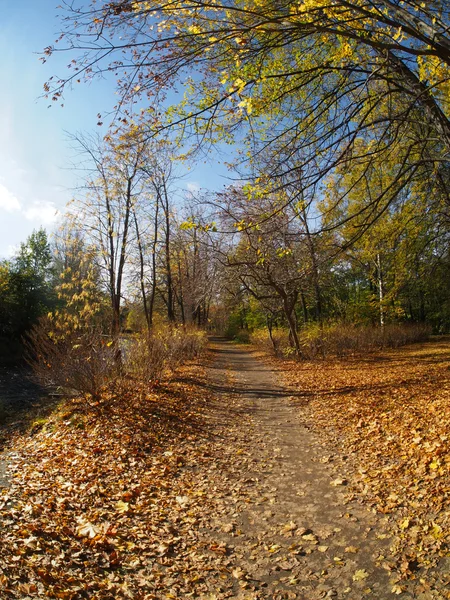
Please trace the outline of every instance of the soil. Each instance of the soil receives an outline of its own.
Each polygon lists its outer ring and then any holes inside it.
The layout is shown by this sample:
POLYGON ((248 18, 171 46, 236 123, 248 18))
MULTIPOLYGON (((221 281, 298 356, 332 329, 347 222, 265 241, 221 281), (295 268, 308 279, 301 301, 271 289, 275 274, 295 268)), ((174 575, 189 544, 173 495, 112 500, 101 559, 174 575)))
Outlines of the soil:
MULTIPOLYGON (((233 491, 245 489, 250 501, 238 511, 234 505, 225 506, 215 528, 222 531, 221 540, 230 551, 229 579, 234 579, 234 596, 213 595, 213 597, 291 599, 342 598, 359 600, 365 596, 380 599, 399 597, 394 581, 390 580, 390 535, 388 518, 346 497, 346 478, 330 464, 329 449, 323 448, 322 443, 297 416, 298 410, 288 402, 298 392, 283 388, 276 378, 276 374, 255 358, 247 349, 216 339, 211 347, 216 359, 211 371, 216 393, 221 394, 224 403, 228 394, 238 398, 242 417, 240 426, 232 428, 237 448, 246 448, 245 464, 238 478, 230 484, 233 491)), ((414 589, 414 581, 409 590, 401 593, 401 598, 438 598, 414 589)))

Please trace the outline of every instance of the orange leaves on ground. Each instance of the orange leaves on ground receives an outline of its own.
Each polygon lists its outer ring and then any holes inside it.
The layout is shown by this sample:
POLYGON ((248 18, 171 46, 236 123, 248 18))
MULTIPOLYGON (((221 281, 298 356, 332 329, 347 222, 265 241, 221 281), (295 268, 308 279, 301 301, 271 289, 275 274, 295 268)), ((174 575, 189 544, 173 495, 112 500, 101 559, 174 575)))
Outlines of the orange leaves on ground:
MULTIPOLYGON (((37 598, 88 599, 185 597, 187 593, 208 591, 201 577, 192 575, 207 571, 209 561, 198 538, 198 529, 209 514, 208 507, 212 497, 207 477, 197 473, 197 469, 213 451, 207 438, 203 416, 206 392, 201 370, 197 364, 194 381, 192 367, 179 368, 179 378, 150 392, 133 386, 102 399, 98 406, 88 409, 85 403, 75 400, 68 403, 37 432, 14 441, 10 489, 0 491, 0 529, 2 550, 0 556, 0 598, 37 598)), ((207 424, 211 434, 213 425, 207 424)))
POLYGON ((403 571, 404 578, 412 576, 417 566, 432 566, 449 553, 450 533, 450 372, 449 368, 450 340, 441 340, 359 359, 306 362, 300 365, 296 362, 280 363, 283 378, 292 390, 291 402, 298 406, 300 416, 321 436, 328 453, 322 460, 335 465, 337 474, 345 473, 351 484, 349 493, 374 505, 378 511, 390 516, 398 535, 394 551, 402 564, 409 565, 403 571))

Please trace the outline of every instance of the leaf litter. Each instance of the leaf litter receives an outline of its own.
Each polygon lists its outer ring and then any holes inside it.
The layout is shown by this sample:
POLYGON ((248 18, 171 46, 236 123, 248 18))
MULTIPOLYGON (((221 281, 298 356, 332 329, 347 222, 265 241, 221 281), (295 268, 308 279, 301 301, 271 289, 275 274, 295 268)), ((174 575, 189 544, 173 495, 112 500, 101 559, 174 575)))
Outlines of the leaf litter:
POLYGON ((416 582, 415 597, 450 598, 450 412, 450 341, 444 339, 360 358, 356 357, 344 360, 310 361, 301 364, 293 361, 268 360, 291 390, 290 400, 303 424, 310 428, 323 443, 323 454, 319 462, 330 464, 340 476, 330 483, 336 485, 347 483, 347 497, 372 507, 378 513, 387 516, 392 531, 391 560, 384 565, 391 572, 392 592, 397 596, 407 590, 407 583, 416 582))
MULTIPOLYGON (((386 597, 450 598, 434 567, 447 555, 446 496, 429 497, 430 490, 445 489, 446 457, 445 423, 448 376, 443 366, 449 354, 426 347, 434 359, 424 367, 416 350, 393 353, 380 365, 367 361, 306 364, 300 369, 282 365, 289 386, 304 393, 300 421, 319 436, 318 454, 310 456, 315 464, 303 483, 299 483, 285 511, 279 511, 284 487, 277 482, 289 475, 289 458, 280 461, 280 441, 269 439, 238 394, 224 391, 214 397, 204 370, 196 365, 181 368, 177 378, 155 390, 105 398, 102 406, 91 410, 75 399, 65 404, 37 433, 17 438, 11 446, 11 486, 0 493, 0 598, 114 599, 206 598, 293 599, 386 597), (365 548, 344 539, 345 527, 359 528, 357 512, 346 512, 345 502, 369 505, 398 530, 394 540, 382 528, 375 533, 381 550, 375 559, 390 577, 390 595, 378 595, 369 566, 360 560, 365 548), (332 514, 330 523, 312 524, 315 507, 309 513, 308 478, 318 476, 314 469, 328 469, 330 493, 344 497, 338 523, 332 514), (400 375, 414 395, 400 394, 402 386, 395 382, 396 395, 388 391, 400 375), (407 480, 424 463, 421 479, 407 480), (412 579, 415 585, 413 597, 404 593, 412 579), (377 434, 360 437, 363 426, 377 434), (408 443, 415 438, 414 454, 408 452, 408 443), (407 407, 412 415, 402 417, 400 407, 407 407), (288 518, 296 511, 305 518, 288 518)), ((377 529, 366 526, 365 539, 377 529)))
POLYGON ((206 423, 205 412, 213 412, 203 369, 197 365, 179 369, 177 378, 153 391, 135 389, 114 397, 105 396, 100 406, 89 408, 80 400, 67 401, 37 433, 17 437, 9 447, 10 467, 10 486, 0 492, 0 531, 2 546, 0 557, 0 598, 58 598, 70 600, 80 598, 179 598, 200 597, 211 590, 205 582, 210 571, 222 572, 217 566, 228 552, 228 548, 204 539, 201 529, 210 530, 210 515, 216 507, 216 496, 228 495, 227 458, 217 440, 227 425, 206 423))

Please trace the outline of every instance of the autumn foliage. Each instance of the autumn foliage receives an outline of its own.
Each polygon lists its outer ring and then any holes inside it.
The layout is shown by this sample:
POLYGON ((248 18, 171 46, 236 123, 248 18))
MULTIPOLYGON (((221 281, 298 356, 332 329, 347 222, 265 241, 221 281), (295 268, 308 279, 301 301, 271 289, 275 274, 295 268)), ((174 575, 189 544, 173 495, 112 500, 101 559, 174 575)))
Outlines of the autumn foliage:
POLYGON ((393 559, 386 561, 386 568, 394 574, 397 568, 397 593, 401 592, 403 579, 414 578, 418 566, 427 568, 435 566, 447 555, 449 546, 448 491, 450 487, 449 405, 448 396, 450 381, 448 366, 449 352, 448 339, 436 342, 376 354, 371 357, 305 363, 300 370, 295 362, 277 362, 285 382, 298 394, 290 399, 297 408, 300 419, 309 425, 325 443, 328 451, 325 461, 333 465, 335 471, 348 477, 350 484, 347 496, 371 504, 377 511, 390 516, 396 537, 392 551, 393 559))
MULTIPOLYGON (((2 551, 0 558, 0 598, 44 597, 65 599, 160 598, 176 568, 186 570, 186 583, 181 586, 186 593, 192 588, 189 573, 197 559, 197 553, 188 548, 192 530, 205 503, 207 490, 192 487, 190 470, 184 468, 185 463, 201 464, 209 446, 201 436, 201 414, 205 406, 204 391, 200 385, 186 384, 181 376, 175 381, 160 388, 157 392, 135 382, 133 388, 118 394, 104 393, 97 406, 87 406, 83 399, 74 399, 66 403, 47 422, 20 441, 22 451, 14 463, 10 490, 0 490, 0 502, 2 551), (166 519, 170 513, 175 520, 173 525, 166 519)), ((192 375, 192 367, 179 374, 188 378, 192 375)), ((202 370, 197 366, 197 376, 201 378, 202 370)))
POLYGON ((199 355, 206 342, 206 335, 200 330, 170 327, 162 327, 150 333, 131 336, 123 336, 115 340, 106 335, 97 327, 91 327, 62 331, 55 327, 52 319, 42 319, 38 325, 33 328, 28 338, 28 347, 29 361, 40 382, 45 386, 61 389, 65 393, 77 393, 98 402, 102 391, 110 385, 122 387, 128 385, 131 380, 141 384, 153 386, 165 376, 173 372, 176 367, 199 355))
MULTIPOLYGON (((390 324, 383 327, 367 326, 348 324, 324 325, 314 324, 305 327, 300 331, 299 336, 301 347, 301 357, 309 359, 331 357, 344 357, 372 353, 384 348, 398 348, 407 344, 426 340, 430 333, 430 328, 423 324, 390 324)), ((270 333, 266 330, 259 329, 250 334, 249 341, 257 347, 273 353, 277 356, 288 357, 293 353, 288 330, 281 328, 276 328, 270 333)))
POLYGON ((118 375, 116 356, 116 349, 109 339, 102 335, 101 329, 95 328, 66 331, 64 335, 58 336, 51 321, 44 318, 33 328, 28 337, 28 347, 29 361, 40 382, 45 386, 62 389, 66 394, 74 393, 86 395, 98 400, 101 389, 118 375))

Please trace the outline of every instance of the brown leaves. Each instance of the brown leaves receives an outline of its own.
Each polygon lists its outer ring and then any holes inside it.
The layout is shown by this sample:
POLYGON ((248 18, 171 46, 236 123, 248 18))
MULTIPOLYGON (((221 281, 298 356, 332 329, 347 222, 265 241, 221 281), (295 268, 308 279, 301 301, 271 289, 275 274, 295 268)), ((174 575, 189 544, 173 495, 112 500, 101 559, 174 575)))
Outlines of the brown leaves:
MULTIPOLYGON (((190 383, 181 380, 160 386, 158 393, 135 389, 125 390, 118 396, 103 397, 98 406, 90 410, 75 400, 55 414, 39 432, 19 440, 12 469, 12 486, 0 495, 0 517, 2 541, 0 560, 0 597, 7 593, 10 598, 128 598, 146 597, 150 599, 164 597, 184 597, 204 585, 195 573, 202 573, 207 565, 204 550, 199 549, 198 529, 213 499, 208 478, 197 472, 197 464, 208 465, 216 459, 214 447, 198 434, 205 431, 203 416, 206 401, 204 385, 196 385, 188 368, 180 368, 180 377, 185 376, 190 383), (174 573, 183 573, 175 584, 174 573)), ((219 540, 211 555, 223 558, 229 550, 219 540)), ((197 365, 196 378, 202 377, 197 365)))
MULTIPOLYGON (((320 461, 328 464, 330 450, 334 448, 333 458, 334 468, 340 475, 330 483, 336 487, 347 483, 341 473, 346 473, 351 494, 375 506, 380 513, 393 516, 397 529, 397 540, 393 549, 398 558, 398 570, 401 578, 412 577, 412 571, 403 565, 418 564, 425 567, 436 563, 450 543, 447 514, 450 485, 450 447, 449 408, 450 374, 448 367, 450 348, 449 342, 441 341, 384 353, 365 359, 349 359, 345 361, 331 361, 304 362, 299 369, 298 363, 284 363, 284 376, 292 391, 300 390, 290 401, 301 406, 303 418, 327 443, 326 456, 320 461)), ((392 593, 400 593, 400 585, 392 593)))

